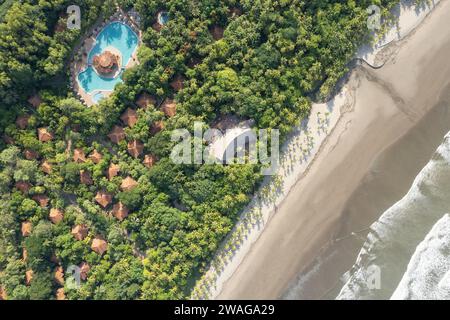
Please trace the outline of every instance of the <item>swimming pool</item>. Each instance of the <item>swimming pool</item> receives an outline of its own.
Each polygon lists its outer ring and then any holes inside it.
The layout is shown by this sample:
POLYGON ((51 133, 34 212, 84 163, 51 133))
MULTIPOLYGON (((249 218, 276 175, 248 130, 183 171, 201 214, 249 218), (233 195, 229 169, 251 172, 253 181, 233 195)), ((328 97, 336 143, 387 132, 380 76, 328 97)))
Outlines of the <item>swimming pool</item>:
POLYGON ((134 31, 126 24, 119 22, 113 22, 106 26, 98 35, 94 46, 88 54, 88 68, 78 74, 77 79, 80 85, 86 93, 91 94, 96 91, 112 91, 117 83, 122 83, 123 67, 127 65, 138 45, 138 37, 134 31), (93 68, 92 63, 95 56, 100 54, 105 51, 108 47, 112 47, 121 52, 121 60, 122 71, 113 78, 102 77, 93 68))

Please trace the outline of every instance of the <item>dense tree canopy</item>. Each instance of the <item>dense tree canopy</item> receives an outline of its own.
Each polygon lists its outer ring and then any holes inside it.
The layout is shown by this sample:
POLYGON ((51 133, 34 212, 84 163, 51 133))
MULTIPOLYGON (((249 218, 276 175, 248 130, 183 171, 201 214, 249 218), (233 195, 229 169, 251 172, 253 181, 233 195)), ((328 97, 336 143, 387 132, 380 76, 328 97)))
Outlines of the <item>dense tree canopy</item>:
POLYGON ((117 85, 111 97, 90 108, 75 98, 69 87, 69 62, 84 33, 97 21, 112 14, 115 1, 87 0, 27 0, 13 2, 0 0, 2 19, 0 23, 0 135, 4 138, 0 143, 0 286, 10 299, 54 299, 58 288, 64 287, 66 298, 73 299, 161 299, 187 298, 195 280, 205 269, 220 243, 232 228, 239 213, 248 202, 261 180, 260 169, 258 165, 174 165, 169 158, 173 145, 170 138, 170 129, 181 128, 192 130, 194 121, 202 121, 210 125, 227 114, 254 121, 257 128, 280 128, 283 138, 299 120, 308 115, 312 99, 326 99, 332 92, 336 83, 344 74, 358 46, 369 39, 366 7, 375 2, 387 11, 398 1, 282 0, 157 0, 117 1, 125 9, 135 6, 142 18, 143 43, 138 51, 139 65, 124 72, 124 83, 117 85), (115 144, 107 137, 127 108, 137 109, 138 121, 134 126, 125 128, 126 140, 115 144), (168 97, 177 101, 177 115, 169 117, 156 107, 136 108, 136 99, 143 92, 155 97, 158 104, 168 97), (73 3, 82 7, 82 30, 57 30, 58 25, 65 22, 65 9, 73 3), (158 159, 153 166, 143 164, 143 157, 135 158, 127 152, 128 144, 136 140, 143 143, 144 153, 158 159), (90 265, 79 289, 69 286, 69 266, 90 265), (152 26, 160 9, 169 12, 169 23, 159 31, 152 26), (42 102, 34 109, 26 100, 38 93, 42 102), (170 84, 177 77, 184 78, 184 88, 178 91, 170 84), (44 143, 37 132, 44 127, 53 137, 44 143), (163 121, 165 129, 156 133, 151 129, 159 121, 163 121), (128 177, 137 185, 132 188, 124 187, 123 180, 128 177), (111 176, 107 174, 112 163, 121 169, 111 176), (100 190, 108 203, 104 206, 97 200, 100 190), (58 277, 59 267, 64 271, 65 287, 58 277), (107 241, 107 249, 99 254, 103 241, 107 241), (74 159, 76 151, 81 158, 74 159))

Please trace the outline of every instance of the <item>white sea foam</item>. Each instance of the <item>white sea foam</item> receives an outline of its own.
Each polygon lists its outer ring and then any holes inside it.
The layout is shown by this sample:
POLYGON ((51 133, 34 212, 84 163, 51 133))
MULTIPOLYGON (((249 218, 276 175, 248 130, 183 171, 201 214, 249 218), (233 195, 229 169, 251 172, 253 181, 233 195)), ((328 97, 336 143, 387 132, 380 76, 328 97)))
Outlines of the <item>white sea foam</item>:
POLYGON ((354 267, 350 271, 350 277, 336 299, 389 299, 397 287, 417 246, 425 237, 433 226, 442 216, 450 211, 450 134, 449 132, 431 160, 420 172, 406 196, 385 212, 372 226, 366 241, 360 252, 354 267), (377 266, 381 269, 380 280, 380 288, 371 288, 368 277, 368 272, 373 266, 377 266))
POLYGON ((450 299, 450 216, 447 214, 437 222, 425 239, 417 248, 409 264, 406 272, 391 299, 395 300, 416 299, 450 299))

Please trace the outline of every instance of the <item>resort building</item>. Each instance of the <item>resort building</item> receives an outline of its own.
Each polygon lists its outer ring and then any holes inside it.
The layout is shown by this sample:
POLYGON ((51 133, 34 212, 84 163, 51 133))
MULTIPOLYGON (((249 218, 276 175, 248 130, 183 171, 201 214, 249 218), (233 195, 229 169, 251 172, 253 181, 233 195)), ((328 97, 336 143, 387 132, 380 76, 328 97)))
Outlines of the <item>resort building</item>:
POLYGON ((49 215, 49 219, 52 223, 57 224, 61 222, 63 220, 64 216, 63 211, 59 209, 53 208, 50 211, 49 215))
POLYGON ((74 150, 73 161, 77 163, 82 163, 86 162, 86 158, 83 149, 79 148, 78 148, 74 150))
POLYGON ((109 181, 110 180, 117 176, 120 171, 120 166, 116 164, 111 164, 108 169, 106 174, 109 181))
POLYGON ((95 237, 92 243, 91 248, 93 251, 100 255, 102 255, 107 251, 108 245, 107 243, 102 237, 98 236, 96 237, 95 237))
POLYGON ((133 140, 128 143, 128 150, 129 154, 135 158, 137 158, 142 154, 144 147, 144 146, 141 142, 137 140, 133 140))
POLYGON ((116 144, 120 143, 121 141, 125 139, 125 133, 123 127, 119 126, 116 125, 108 136, 111 141, 116 144))
POLYGON ((27 237, 31 234, 32 228, 32 223, 29 221, 24 221, 26 222, 22 222, 21 229, 22 235, 23 237, 27 237))
POLYGON ((104 208, 105 208, 112 203, 112 195, 104 191, 99 191, 96 196, 95 199, 98 204, 104 208))
POLYGON ((124 191, 130 191, 136 187, 138 186, 137 180, 136 182, 132 177, 129 176, 122 180, 121 186, 121 190, 124 191))
POLYGON ((174 117, 176 114, 176 104, 174 100, 169 98, 168 98, 166 99, 165 99, 161 107, 161 111, 164 112, 165 115, 170 118, 170 117, 174 117))
POLYGON ((156 106, 156 98, 153 96, 145 92, 142 92, 138 97, 135 103, 138 107, 145 109, 149 107, 150 106, 156 106))
POLYGON ((72 228, 71 233, 74 237, 76 240, 80 241, 84 240, 87 236, 88 234, 88 230, 87 226, 83 225, 76 225, 76 226, 72 228))
POLYGON ((113 206, 112 215, 120 221, 124 220, 127 216, 128 216, 129 212, 128 208, 120 202, 116 204, 113 206))

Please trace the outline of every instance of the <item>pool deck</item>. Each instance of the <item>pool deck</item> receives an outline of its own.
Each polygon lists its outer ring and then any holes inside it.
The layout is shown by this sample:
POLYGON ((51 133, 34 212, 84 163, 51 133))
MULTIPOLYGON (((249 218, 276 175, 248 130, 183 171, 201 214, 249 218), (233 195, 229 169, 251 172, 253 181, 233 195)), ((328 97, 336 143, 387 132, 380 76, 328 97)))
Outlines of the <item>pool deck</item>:
POLYGON ((139 63, 137 56, 137 52, 142 40, 142 33, 138 26, 139 25, 138 21, 139 17, 135 11, 127 13, 119 9, 114 15, 94 28, 83 41, 80 49, 75 54, 70 67, 70 83, 77 97, 85 104, 89 107, 97 103, 92 99, 96 92, 101 92, 106 97, 112 94, 113 91, 105 91, 99 90, 89 94, 80 86, 77 79, 80 72, 85 71, 88 67, 88 58, 90 52, 95 45, 97 35, 109 24, 115 22, 120 22, 127 25, 137 34, 139 41, 138 45, 132 55, 131 58, 126 65, 122 66, 126 69, 131 68, 139 63), (76 58, 80 55, 80 59, 76 58))

